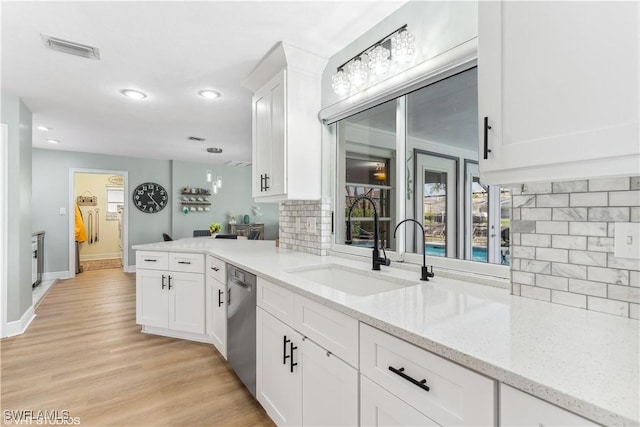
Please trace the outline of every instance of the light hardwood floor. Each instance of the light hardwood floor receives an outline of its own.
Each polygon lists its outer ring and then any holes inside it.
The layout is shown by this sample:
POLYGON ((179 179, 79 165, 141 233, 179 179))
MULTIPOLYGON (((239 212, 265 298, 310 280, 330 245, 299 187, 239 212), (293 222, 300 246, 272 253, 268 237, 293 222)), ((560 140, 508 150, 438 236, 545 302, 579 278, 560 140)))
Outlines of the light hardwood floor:
POLYGON ((37 316, 24 335, 1 340, 1 395, 0 406, 2 410, 68 410, 71 417, 79 417, 83 426, 270 426, 274 425, 212 345, 143 334, 135 323, 135 275, 115 270, 85 271, 74 279, 59 282, 48 294, 36 310, 37 316))

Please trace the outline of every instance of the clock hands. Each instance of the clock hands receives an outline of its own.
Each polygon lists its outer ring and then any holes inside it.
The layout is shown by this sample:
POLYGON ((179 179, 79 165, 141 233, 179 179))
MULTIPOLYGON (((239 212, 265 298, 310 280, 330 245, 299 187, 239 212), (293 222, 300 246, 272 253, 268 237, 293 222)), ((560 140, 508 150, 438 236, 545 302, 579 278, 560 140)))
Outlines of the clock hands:
POLYGON ((154 198, 153 197, 154 193, 153 192, 151 193, 147 193, 147 194, 151 200, 155 203, 158 208, 160 208, 160 206, 157 201, 156 202, 154 198))

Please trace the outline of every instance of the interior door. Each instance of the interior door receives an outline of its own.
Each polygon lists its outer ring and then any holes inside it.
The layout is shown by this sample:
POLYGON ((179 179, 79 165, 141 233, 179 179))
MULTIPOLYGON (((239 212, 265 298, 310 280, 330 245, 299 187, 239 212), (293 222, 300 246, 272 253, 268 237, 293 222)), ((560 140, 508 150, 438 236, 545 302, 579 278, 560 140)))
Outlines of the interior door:
MULTIPOLYGON (((425 231, 425 245, 426 255, 457 258, 456 226, 457 222, 457 160, 454 158, 416 151, 415 159, 415 176, 418 181, 416 185, 415 209, 416 219, 424 225, 425 231)), ((418 253, 422 253, 422 248, 418 248, 418 253)))

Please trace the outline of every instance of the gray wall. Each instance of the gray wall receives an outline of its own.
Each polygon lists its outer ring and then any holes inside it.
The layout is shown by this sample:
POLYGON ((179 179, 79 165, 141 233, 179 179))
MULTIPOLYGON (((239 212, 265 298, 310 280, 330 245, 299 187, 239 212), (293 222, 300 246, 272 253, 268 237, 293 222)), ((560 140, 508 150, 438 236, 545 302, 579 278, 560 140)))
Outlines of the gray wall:
POLYGON ((235 215, 239 223, 243 215, 248 214, 252 223, 265 223, 265 239, 272 240, 278 236, 278 204, 272 203, 256 203, 251 195, 251 167, 242 168, 227 166, 213 166, 207 164, 173 161, 173 187, 172 192, 173 210, 172 235, 173 239, 191 237, 194 229, 207 229, 210 223, 217 222, 223 225, 223 233, 227 233, 227 226, 230 215, 235 215), (211 189, 211 184, 206 182, 206 172, 209 170, 213 172, 214 178, 221 175, 223 184, 217 193, 210 196, 211 204, 211 212, 192 212, 183 214, 179 202, 181 189, 188 186, 211 189), (263 215, 257 218, 252 211, 253 206, 259 206, 263 215))
MULTIPOLYGON (((131 197, 131 193, 136 186, 144 182, 157 182, 169 190, 171 186, 171 161, 164 161, 54 150, 33 149, 33 197, 32 228, 46 230, 45 241, 44 272, 68 271, 68 239, 69 233, 68 216, 59 214, 60 207, 68 208, 69 200, 69 170, 73 168, 128 171, 129 187, 126 197, 131 197)), ((156 242, 162 240, 161 233, 170 232, 172 208, 167 208, 158 213, 152 214, 144 213, 132 206, 127 213, 129 224, 129 246, 144 243, 156 242)), ((129 265, 135 265, 135 252, 129 250, 129 265)))
POLYGON ((1 114, 0 121, 8 125, 7 169, 7 197, 6 201, 8 209, 7 218, 7 322, 19 320, 32 304, 31 280, 31 174, 32 114, 18 97, 2 93, 1 98, 1 114))

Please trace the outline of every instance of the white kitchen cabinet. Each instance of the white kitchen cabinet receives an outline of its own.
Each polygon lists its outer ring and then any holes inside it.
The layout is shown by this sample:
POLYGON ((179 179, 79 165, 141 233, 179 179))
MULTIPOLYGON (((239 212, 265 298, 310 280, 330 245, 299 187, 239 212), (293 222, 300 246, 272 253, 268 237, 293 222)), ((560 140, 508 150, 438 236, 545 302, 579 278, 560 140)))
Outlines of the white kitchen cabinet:
POLYGON ((501 184, 572 179, 602 176, 622 176, 637 175, 640 162, 639 104, 640 48, 640 2, 541 2, 489 1, 479 3, 478 64, 480 168, 481 180, 487 184, 501 184), (485 140, 485 117, 487 125, 485 140))
POLYGON ((278 202, 286 200, 302 200, 319 199, 321 195, 321 124, 318 118, 321 102, 321 75, 327 60, 285 43, 280 42, 270 50, 242 84, 254 92, 252 103, 252 145, 253 149, 252 173, 253 177, 252 194, 255 199, 264 202, 278 202))
POLYGON ((227 299, 226 274, 226 264, 222 261, 209 255, 207 262, 206 293, 206 334, 211 337, 212 343, 225 359, 227 358, 227 299))
POLYGON ((597 426, 597 424, 542 400, 504 384, 500 384, 500 426, 530 426, 534 427, 557 426, 597 426))
POLYGON ((186 332, 188 338, 194 338, 205 333, 205 283, 203 271, 204 256, 199 254, 137 251, 136 257, 136 323, 143 325, 143 330, 147 332, 176 336, 186 332))
POLYGON ((300 345, 303 338, 290 327, 258 307, 257 312, 257 330, 256 341, 257 345, 256 364, 256 397, 271 419, 279 426, 297 426, 302 425, 302 374, 299 365, 292 365, 299 361, 300 345))
POLYGON ((372 327, 361 323, 360 328, 360 370, 362 374, 384 388, 403 401, 440 425, 445 426, 474 425, 482 426, 495 425, 495 381, 372 327))
POLYGON ((437 426, 439 425, 403 401, 361 374, 360 393, 360 425, 365 426, 374 426, 379 427, 386 426, 390 427, 405 426, 437 426))

